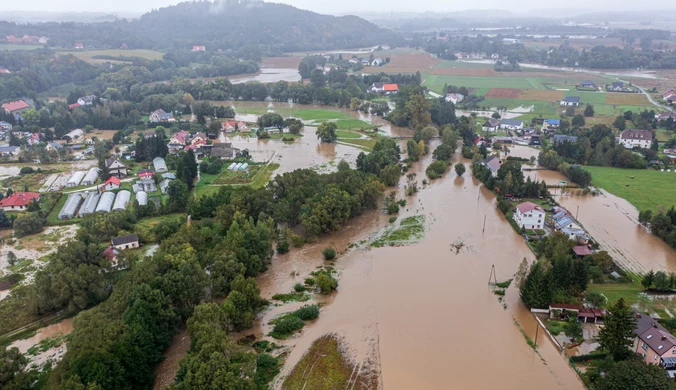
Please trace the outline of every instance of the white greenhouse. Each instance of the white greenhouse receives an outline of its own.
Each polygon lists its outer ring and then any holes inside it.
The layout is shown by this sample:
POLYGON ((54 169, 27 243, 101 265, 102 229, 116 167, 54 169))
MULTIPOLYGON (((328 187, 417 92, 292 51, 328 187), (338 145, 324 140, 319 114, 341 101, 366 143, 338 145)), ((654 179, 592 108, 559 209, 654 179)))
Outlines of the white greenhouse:
POLYGON ((157 157, 153 159, 153 165, 155 169, 156 172, 166 172, 168 171, 166 163, 163 157, 157 157))
POLYGON ((82 218, 94 212, 101 196, 102 195, 96 192, 90 192, 87 196, 79 210, 78 216, 82 218))
POLYGON ((145 191, 141 191, 136 194, 136 198, 140 206, 144 206, 147 205, 148 201, 148 196, 146 192, 145 191))
POLYGON ((58 215, 58 219, 72 219, 75 215, 77 210, 83 199, 82 194, 80 193, 75 193, 69 195, 64 205, 58 215))
POLYGON ((83 185, 92 185, 95 183, 99 176, 99 169, 95 167, 92 167, 87 173, 82 180, 80 184, 83 185))
POLYGON ((66 184, 66 187, 74 187, 78 186, 83 179, 85 177, 86 173, 85 171, 76 171, 71 175, 66 184))
POLYGON ((101 196, 97 205, 95 212, 103 212, 105 213, 110 212, 112 206, 115 199, 115 193, 111 192, 106 192, 101 195, 101 196))
POLYGON ((131 193, 127 190, 123 190, 118 192, 114 202, 113 208, 113 211, 118 210, 124 210, 126 207, 131 197, 131 193))

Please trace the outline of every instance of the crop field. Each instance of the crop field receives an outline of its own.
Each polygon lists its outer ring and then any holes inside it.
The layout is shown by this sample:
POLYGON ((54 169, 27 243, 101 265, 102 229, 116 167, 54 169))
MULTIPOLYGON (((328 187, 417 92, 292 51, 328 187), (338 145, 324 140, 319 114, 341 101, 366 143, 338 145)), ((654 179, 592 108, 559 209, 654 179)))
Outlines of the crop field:
POLYGON ((646 96, 640 93, 606 93, 606 103, 614 105, 627 105, 646 106, 651 105, 646 96))
POLYGON ((518 99, 522 93, 522 89, 500 88, 491 88, 485 95, 486 98, 499 98, 518 99))
POLYGON ((544 86, 536 79, 512 77, 487 77, 465 76, 451 76, 429 75, 424 83, 430 90, 441 93, 444 84, 458 86, 480 88, 501 88, 524 89, 544 89, 544 86))
POLYGON ((523 90, 518 98, 522 100, 550 101, 553 102, 562 100, 564 95, 564 91, 546 90, 523 90))
POLYGON ((441 62, 434 66, 434 69, 443 68, 475 68, 494 69, 492 64, 481 63, 468 61, 451 61, 448 60, 441 62))
POLYGON ((86 62, 95 64, 110 61, 108 60, 94 58, 94 56, 131 57, 138 57, 150 60, 161 60, 164 53, 158 51, 141 49, 128 50, 118 49, 111 49, 107 50, 94 50, 72 51, 68 51, 58 52, 64 55, 72 54, 74 56, 86 62))
POLYGON ((591 104, 595 105, 596 104, 605 104, 606 102, 605 100, 606 94, 601 92, 587 92, 569 91, 564 93, 565 96, 579 96, 581 105, 591 104))
POLYGON ((301 61, 302 57, 296 56, 290 56, 286 57, 264 57, 262 63, 261 67, 266 68, 292 68, 297 69, 301 61))

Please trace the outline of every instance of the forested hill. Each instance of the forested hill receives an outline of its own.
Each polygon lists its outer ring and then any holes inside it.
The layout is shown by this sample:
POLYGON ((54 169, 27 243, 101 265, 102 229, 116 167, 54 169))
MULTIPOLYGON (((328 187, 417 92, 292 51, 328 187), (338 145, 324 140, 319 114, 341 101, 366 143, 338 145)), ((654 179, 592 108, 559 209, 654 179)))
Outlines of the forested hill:
POLYGON ((50 37, 49 46, 70 48, 77 42, 83 43, 86 48, 118 48, 124 43, 131 49, 157 49, 161 50, 190 49, 195 45, 204 46, 210 51, 231 49, 236 50, 250 46, 256 46, 264 54, 298 51, 364 47, 382 44, 394 44, 394 33, 355 16, 335 17, 298 9, 289 5, 239 0, 241 1, 211 1, 186 2, 152 11, 137 19, 98 23, 60 23, 18 24, 0 21, 0 36, 21 36, 25 34, 50 37))
POLYGON ((232 4, 203 2, 191 3, 187 2, 150 12, 131 24, 142 36, 150 37, 162 46, 186 47, 193 45, 205 45, 209 49, 227 49, 250 45, 261 45, 277 47, 284 51, 314 50, 336 48, 360 47, 386 43, 391 37, 391 32, 380 28, 365 20, 354 16, 335 17, 298 9, 288 5, 258 2, 236 3, 232 4))

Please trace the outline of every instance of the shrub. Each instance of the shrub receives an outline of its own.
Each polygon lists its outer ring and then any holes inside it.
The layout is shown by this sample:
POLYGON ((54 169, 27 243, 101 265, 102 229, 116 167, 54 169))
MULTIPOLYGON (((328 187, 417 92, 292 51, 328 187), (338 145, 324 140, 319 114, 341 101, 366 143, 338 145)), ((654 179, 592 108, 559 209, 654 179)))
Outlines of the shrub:
POLYGON ((294 315, 302 320, 307 321, 316 319, 319 315, 320 311, 318 305, 304 305, 293 313, 294 315))
POLYGON ((315 284, 315 279, 311 277, 309 277, 304 280, 304 283, 309 286, 314 286, 315 284))
POLYGON ((333 277, 326 273, 321 273, 315 277, 315 281, 320 290, 324 294, 329 294, 337 288, 338 284, 337 280, 333 278, 333 277))
POLYGON ((455 163, 455 170, 458 176, 462 176, 465 172, 466 170, 465 165, 461 163, 457 163, 456 165, 455 163))
POLYGON ((398 204, 395 202, 391 202, 386 205, 386 211, 388 215, 394 214, 399 212, 400 208, 398 204))
POLYGON ((284 254, 288 252, 290 247, 288 240, 285 238, 277 242, 277 252, 280 254, 284 254))
POLYGON ((34 169, 31 167, 26 166, 21 168, 19 173, 22 175, 29 174, 30 174, 34 173, 34 169))
POLYGON ((276 323, 273 329, 273 333, 282 336, 290 334, 295 331, 301 329, 304 325, 303 320, 298 317, 293 315, 283 318, 276 323))
POLYGON ((390 217, 388 221, 390 222, 388 223, 394 223, 397 219, 396 215, 395 217, 390 217))
POLYGON ((306 289, 302 284, 298 283, 297 282, 294 286, 294 291, 299 292, 304 292, 306 289))
POLYGON ((400 199, 397 203, 402 207, 404 207, 407 203, 406 199, 400 199))
POLYGON ((295 234, 291 236, 291 240, 295 248, 299 248, 303 246, 306 243, 305 238, 299 235, 295 235, 295 234))
POLYGON ((426 170, 426 173, 430 179, 434 180, 444 174, 448 167, 449 163, 445 161, 437 160, 430 164, 426 170))
POLYGON ((336 257, 336 251, 334 248, 328 247, 322 251, 322 255, 323 254, 325 260, 330 261, 335 259, 336 257))

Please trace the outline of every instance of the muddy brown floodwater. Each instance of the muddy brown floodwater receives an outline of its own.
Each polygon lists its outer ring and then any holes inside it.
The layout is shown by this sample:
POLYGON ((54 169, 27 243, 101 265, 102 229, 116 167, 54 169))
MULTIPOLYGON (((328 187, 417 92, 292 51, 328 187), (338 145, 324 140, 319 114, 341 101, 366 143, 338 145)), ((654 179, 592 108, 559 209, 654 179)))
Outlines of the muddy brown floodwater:
MULTIPOLYGON (((533 255, 521 237, 515 233, 496 208, 494 196, 468 174, 461 178, 451 171, 409 200, 399 217, 422 214, 427 218, 427 234, 419 245, 350 250, 339 257, 336 264, 340 274, 338 293, 320 300, 324 304, 319 319, 305 328, 299 336, 281 343, 291 349, 281 375, 287 375, 315 339, 329 333, 337 333, 346 339, 351 354, 359 368, 380 371, 382 387, 388 389, 506 388, 511 389, 582 389, 583 385, 566 361, 541 333, 537 353, 530 348, 514 323, 515 319, 532 339, 535 334, 535 322, 529 311, 521 304, 515 286, 509 288, 505 297, 508 306, 505 310, 487 285, 492 265, 496 267, 498 280, 510 279, 523 258, 533 261, 533 255), (461 242, 465 245, 458 254, 451 250, 451 244, 461 242), (481 231, 485 217, 486 229, 481 231)), ((372 212, 351 221, 342 233, 323 238, 317 243, 274 259, 269 271, 259 278, 259 287, 266 298, 277 292, 287 292, 318 265, 322 265, 320 249, 330 245, 342 250, 386 224, 386 216, 372 212)), ((273 308, 263 315, 254 333, 260 337, 270 329, 266 323, 277 315, 296 308, 297 303, 273 308)), ((432 160, 429 156, 413 167, 421 181, 422 171, 432 160)), ((277 380, 275 387, 281 387, 282 380, 277 380)))
POLYGON ((558 197, 557 201, 572 213, 578 215, 578 219, 594 239, 601 245, 602 249, 607 250, 624 268, 634 272, 641 273, 651 270, 664 270, 670 272, 676 272, 676 251, 660 239, 653 235, 644 227, 638 223, 638 210, 625 200, 604 191, 598 196, 582 195, 577 191, 558 197))
POLYGON ((15 341, 9 346, 10 348, 15 347, 19 349, 21 353, 25 353, 28 349, 42 341, 58 334, 64 335, 71 334, 73 327, 72 322, 74 318, 69 318, 61 321, 61 322, 44 327, 39 329, 35 335, 29 338, 15 341))

